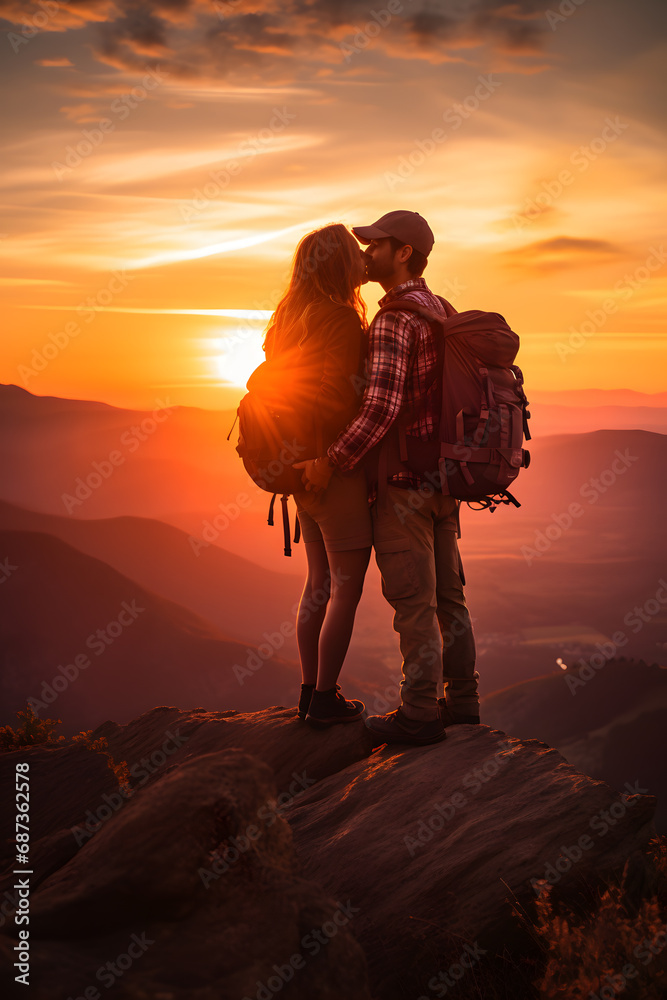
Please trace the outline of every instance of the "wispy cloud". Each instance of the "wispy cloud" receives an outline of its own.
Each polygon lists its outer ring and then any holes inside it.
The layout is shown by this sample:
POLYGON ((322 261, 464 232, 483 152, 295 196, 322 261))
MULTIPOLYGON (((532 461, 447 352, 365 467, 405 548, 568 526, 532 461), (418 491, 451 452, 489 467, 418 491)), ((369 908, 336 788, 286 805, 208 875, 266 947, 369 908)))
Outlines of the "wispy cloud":
POLYGON ((579 268, 583 263, 608 262, 611 258, 628 255, 623 247, 602 239, 559 236, 553 238, 534 242, 519 248, 502 252, 500 256, 507 266, 542 271, 552 271, 570 268, 579 268))
POLYGON ((175 249, 149 257, 133 261, 128 264, 129 270, 136 270, 166 265, 189 260, 195 260, 245 249, 263 244, 287 235, 303 232, 304 226, 300 225, 290 226, 274 232, 257 234, 224 241, 189 250, 175 249))

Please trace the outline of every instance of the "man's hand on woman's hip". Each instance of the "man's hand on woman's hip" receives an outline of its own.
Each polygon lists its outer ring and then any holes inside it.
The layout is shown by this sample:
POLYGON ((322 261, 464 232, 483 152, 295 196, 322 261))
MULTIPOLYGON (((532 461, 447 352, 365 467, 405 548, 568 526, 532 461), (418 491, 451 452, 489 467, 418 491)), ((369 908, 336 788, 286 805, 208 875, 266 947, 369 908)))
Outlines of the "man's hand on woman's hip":
POLYGON ((293 464, 293 468, 304 470, 302 477, 306 490, 317 492, 325 491, 328 486, 334 470, 334 466, 326 455, 319 458, 307 460, 293 464))

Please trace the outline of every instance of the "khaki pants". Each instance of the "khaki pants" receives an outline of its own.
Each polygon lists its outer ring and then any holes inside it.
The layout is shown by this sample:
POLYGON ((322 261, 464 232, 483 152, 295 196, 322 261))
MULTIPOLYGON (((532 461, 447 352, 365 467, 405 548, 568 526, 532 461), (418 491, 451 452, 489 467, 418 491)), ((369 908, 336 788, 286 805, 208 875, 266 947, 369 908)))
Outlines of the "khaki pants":
POLYGON ((464 595, 457 539, 456 501, 426 486, 419 490, 388 486, 386 500, 379 505, 377 500, 371 507, 376 559, 382 578, 382 592, 395 611, 393 627, 398 632, 402 657, 401 706, 407 716, 416 720, 433 720, 437 715, 437 698, 442 695, 443 682, 448 707, 464 714, 478 714, 479 706, 473 630, 464 595))

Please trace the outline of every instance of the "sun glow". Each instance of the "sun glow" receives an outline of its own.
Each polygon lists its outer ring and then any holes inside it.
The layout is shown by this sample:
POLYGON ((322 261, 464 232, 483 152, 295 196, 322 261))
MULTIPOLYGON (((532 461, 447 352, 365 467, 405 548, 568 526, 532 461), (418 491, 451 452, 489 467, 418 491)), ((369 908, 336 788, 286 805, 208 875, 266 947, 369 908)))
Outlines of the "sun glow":
POLYGON ((238 386, 245 386, 248 379, 252 373, 264 360, 264 353, 262 348, 263 334, 263 328, 248 329, 247 327, 233 328, 216 342, 216 349, 215 360, 218 373, 224 382, 238 386))

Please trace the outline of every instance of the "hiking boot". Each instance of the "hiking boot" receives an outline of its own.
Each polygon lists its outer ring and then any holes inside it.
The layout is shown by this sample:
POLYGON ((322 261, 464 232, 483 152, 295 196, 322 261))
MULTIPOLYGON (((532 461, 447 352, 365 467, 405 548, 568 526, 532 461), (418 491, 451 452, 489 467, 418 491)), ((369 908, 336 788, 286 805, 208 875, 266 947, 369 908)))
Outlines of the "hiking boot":
POLYGON ((375 735, 387 743, 405 743, 423 746, 442 741, 446 738, 445 727, 440 717, 430 721, 413 720, 408 717, 399 709, 385 715, 377 716, 371 716, 366 719, 366 726, 375 735))
POLYGON ((361 719, 362 714, 365 710, 365 704, 360 701, 347 701, 341 693, 338 684, 336 687, 325 691, 314 690, 306 717, 306 722, 314 728, 323 729, 335 724, 351 722, 361 719))
MULTIPOLYGON (((305 720, 308 712, 313 692, 315 691, 316 685, 301 684, 301 692, 297 711, 297 715, 300 720, 305 720)), ((340 685, 336 684, 336 690, 340 690, 340 685)))
POLYGON ((480 724, 480 718, 479 714, 474 715, 460 713, 447 707, 446 698, 441 698, 437 700, 440 717, 445 727, 458 724, 469 724, 471 725, 480 724))

